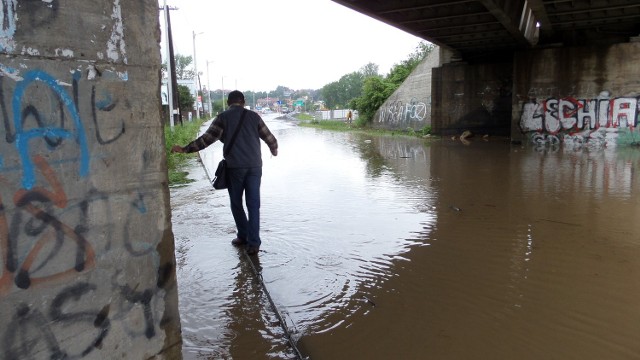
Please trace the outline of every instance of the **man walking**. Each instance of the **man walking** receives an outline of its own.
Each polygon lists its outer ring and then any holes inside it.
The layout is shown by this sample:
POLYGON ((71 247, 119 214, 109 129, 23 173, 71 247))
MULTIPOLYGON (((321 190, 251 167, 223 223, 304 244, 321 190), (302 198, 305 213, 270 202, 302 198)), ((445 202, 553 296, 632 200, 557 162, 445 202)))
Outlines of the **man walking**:
POLYGON ((267 144, 273 156, 277 156, 278 150, 277 141, 260 116, 253 111, 244 109, 245 99, 242 92, 235 90, 229 93, 227 103, 230 107, 216 117, 205 133, 190 143, 183 147, 176 145, 172 147, 172 152, 187 153, 200 151, 220 139, 224 144, 223 151, 226 155, 228 182, 228 190, 232 214, 236 224, 237 236, 231 243, 236 246, 246 246, 247 254, 254 255, 258 253, 261 243, 259 234, 260 220, 260 189, 262 172, 261 139, 267 144), (227 153, 227 144, 237 129, 238 133, 231 150, 227 153), (243 206, 243 195, 245 194, 248 218, 243 206))

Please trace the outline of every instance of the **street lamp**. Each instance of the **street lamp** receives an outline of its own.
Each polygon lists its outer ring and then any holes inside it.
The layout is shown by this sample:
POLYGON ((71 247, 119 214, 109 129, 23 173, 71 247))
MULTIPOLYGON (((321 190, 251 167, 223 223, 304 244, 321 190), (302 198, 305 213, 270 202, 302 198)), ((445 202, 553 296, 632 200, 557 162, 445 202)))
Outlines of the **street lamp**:
POLYGON ((205 33, 204 32, 196 33, 192 30, 193 38, 193 52, 194 70, 195 74, 194 75, 194 83, 196 95, 196 118, 200 118, 199 108, 198 95, 198 91, 200 88, 198 85, 198 72, 197 68, 196 51, 196 45, 195 38, 196 40, 196 35, 200 35, 205 33))

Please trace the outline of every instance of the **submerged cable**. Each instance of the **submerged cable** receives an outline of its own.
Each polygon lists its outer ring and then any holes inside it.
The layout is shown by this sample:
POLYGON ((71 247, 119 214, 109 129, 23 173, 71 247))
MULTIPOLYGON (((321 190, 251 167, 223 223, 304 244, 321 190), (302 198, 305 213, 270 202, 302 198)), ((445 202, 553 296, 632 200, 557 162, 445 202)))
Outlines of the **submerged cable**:
MULTIPOLYGON (((298 348, 296 342, 291 335, 291 331, 284 320, 272 298, 262 277, 262 273, 257 269, 247 252, 243 251, 244 255, 251 266, 256 277, 262 286, 265 294, 267 294, 267 298, 271 307, 276 315, 289 344, 293 350, 295 354, 297 359, 304 360, 309 360, 309 357, 304 357, 298 348)), ((198 151, 198 155, 200 158, 200 163, 203 164, 204 171, 209 179, 209 183, 213 181, 213 179, 209 174, 209 172, 206 166, 204 166, 204 160, 198 151)))
POLYGON ((289 329, 283 317, 278 310, 267 288, 261 273, 255 266, 250 256, 244 250, 243 252, 253 271, 261 285, 274 312, 279 321, 287 339, 289 344, 293 350, 295 354, 297 359, 304 360, 308 360, 310 357, 304 357, 301 353, 297 346, 296 342, 293 338, 289 329))
MULTIPOLYGON (((287 339, 289 344, 293 350, 297 359, 304 360, 309 360, 311 357, 304 357, 301 353, 297 346, 296 342, 291 335, 291 332, 288 327, 282 316, 279 312, 274 302, 269 293, 260 271, 258 271, 250 257, 244 250, 243 252, 253 271, 261 285, 274 312, 279 321, 287 339)), ((213 180, 206 166, 203 166, 206 174, 210 182, 213 180)), ((201 154, 197 153, 200 157, 201 163, 204 164, 204 160, 201 154)))

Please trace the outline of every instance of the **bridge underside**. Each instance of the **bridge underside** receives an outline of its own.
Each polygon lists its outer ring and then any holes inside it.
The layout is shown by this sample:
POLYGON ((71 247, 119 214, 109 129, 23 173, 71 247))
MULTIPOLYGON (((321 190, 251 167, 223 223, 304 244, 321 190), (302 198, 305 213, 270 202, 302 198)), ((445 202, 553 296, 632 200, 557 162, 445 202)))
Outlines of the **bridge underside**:
POLYGON ((635 0, 422 0, 332 0, 335 2, 389 24, 444 48, 452 50, 458 59, 471 63, 489 61, 493 58, 519 49, 592 45, 606 45, 627 42, 640 35, 640 2, 635 0))
POLYGON ((399 28, 439 46, 381 107, 371 121, 377 127, 398 129, 431 127, 432 133, 439 135, 457 135, 466 130, 486 135, 509 135, 513 142, 530 141, 553 144, 561 142, 599 147, 634 142, 640 133, 640 65, 640 0, 332 0, 335 2, 399 28))

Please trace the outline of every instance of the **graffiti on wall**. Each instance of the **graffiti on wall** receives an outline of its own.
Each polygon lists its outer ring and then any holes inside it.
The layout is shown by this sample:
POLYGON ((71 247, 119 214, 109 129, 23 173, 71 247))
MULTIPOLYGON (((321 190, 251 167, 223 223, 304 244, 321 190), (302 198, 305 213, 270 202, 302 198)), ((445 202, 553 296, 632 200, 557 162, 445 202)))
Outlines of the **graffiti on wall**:
POLYGON ((77 42, 68 41, 52 29, 78 14, 64 13, 59 0, 26 1, 0 0, 0 52, 24 54, 22 59, 8 58, 0 64, 0 303, 0 359, 46 358, 73 359, 117 356, 95 353, 107 344, 126 352, 125 342, 144 341, 143 351, 151 353, 162 348, 161 328, 168 319, 164 317, 166 287, 172 286, 173 263, 162 260, 157 248, 164 230, 149 231, 149 223, 156 225, 164 214, 163 192, 149 184, 150 167, 158 162, 157 154, 142 149, 124 138, 128 123, 122 118, 132 112, 127 97, 127 57, 121 0, 112 0, 95 5, 104 23, 85 21, 84 25, 96 26, 77 33, 77 42), (81 50, 69 48, 76 44, 91 44, 95 59, 72 60, 81 50), (106 170, 127 168, 126 189, 113 189, 118 175, 106 170), (132 155, 120 160, 113 151, 117 148, 132 148, 132 155), (21 44, 26 35, 40 46, 21 44), (66 63, 72 64, 68 70, 59 68, 66 63), (82 36, 92 37, 83 42, 82 36))
POLYGON ((586 144, 600 146, 613 145, 621 133, 632 133, 638 122, 638 115, 640 111, 639 97, 611 97, 609 92, 603 91, 596 99, 576 99, 572 97, 556 98, 550 98, 540 101, 532 101, 524 104, 520 120, 520 129, 529 136, 534 143, 541 143, 575 145, 581 145, 586 144))
POLYGON ((400 125, 411 122, 423 122, 428 115, 428 111, 427 104, 416 99, 412 98, 409 102, 403 102, 402 100, 392 101, 385 104, 380 108, 380 110, 378 122, 394 125, 400 125))
POLYGON ((93 184, 91 169, 101 147, 120 141, 125 133, 125 121, 105 132, 100 126, 111 121, 119 105, 118 95, 95 83, 81 83, 82 72, 74 70, 69 79, 60 79, 42 70, 30 70, 20 75, 18 82, 6 77, 0 77, 0 114, 2 118, 0 168, 0 301, 9 297, 20 299, 14 308, 4 308, 4 328, 0 327, 0 346, 6 359, 30 358, 47 350, 49 358, 78 358, 88 355, 101 346, 115 325, 132 339, 139 336, 148 339, 155 336, 160 325, 164 289, 171 265, 162 265, 155 247, 160 239, 152 238, 139 226, 145 222, 151 208, 158 208, 158 194, 143 184, 144 172, 152 160, 148 151, 140 154, 142 167, 138 170, 140 186, 137 191, 120 195, 101 190, 93 184), (123 274, 123 268, 127 263, 150 264, 150 284, 123 274), (45 286, 52 291, 46 299, 32 299, 28 292, 45 286), (108 274, 109 281, 92 281, 87 275, 96 270, 108 274), (108 259, 121 265, 113 267, 100 265, 100 258, 108 259), (73 337, 66 335, 68 331, 82 333, 73 337), (90 90, 80 90, 81 86, 88 86, 90 90))

